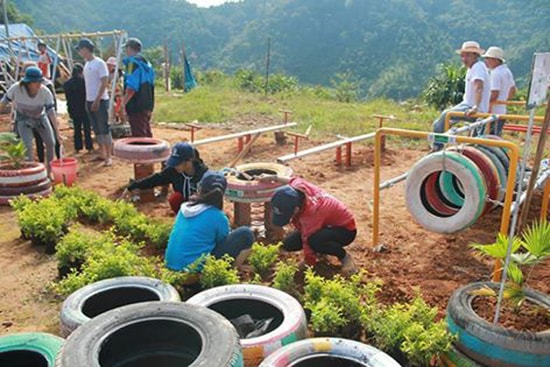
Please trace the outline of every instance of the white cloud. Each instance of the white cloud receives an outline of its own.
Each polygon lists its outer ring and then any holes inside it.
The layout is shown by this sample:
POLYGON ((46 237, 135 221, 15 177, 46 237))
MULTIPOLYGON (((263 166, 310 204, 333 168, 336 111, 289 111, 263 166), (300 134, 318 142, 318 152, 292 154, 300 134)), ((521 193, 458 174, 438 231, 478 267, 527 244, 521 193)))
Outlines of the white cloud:
POLYGON ((220 5, 227 2, 235 2, 239 0, 187 0, 187 2, 195 4, 200 7, 207 7, 220 5))

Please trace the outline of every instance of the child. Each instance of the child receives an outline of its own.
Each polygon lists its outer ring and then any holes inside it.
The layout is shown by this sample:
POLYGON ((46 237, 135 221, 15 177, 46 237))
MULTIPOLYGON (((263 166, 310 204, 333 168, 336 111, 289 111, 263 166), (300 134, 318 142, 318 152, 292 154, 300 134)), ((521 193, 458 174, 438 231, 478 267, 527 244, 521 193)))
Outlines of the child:
POLYGON ((272 220, 274 225, 282 227, 292 223, 296 230, 286 237, 283 241, 283 248, 288 251, 297 251, 303 249, 306 264, 314 265, 317 259, 316 253, 331 255, 338 257, 342 264, 342 273, 349 275, 357 272, 352 256, 343 248, 353 242, 357 234, 354 216, 344 204, 312 184, 300 178, 286 178, 273 175, 268 175, 259 179, 265 182, 275 181, 287 184, 276 190, 271 200, 273 213, 272 220))
POLYGON ((175 271, 185 270, 203 256, 210 254, 220 258, 227 254, 235 258, 234 267, 242 264, 248 255, 254 240, 253 232, 247 227, 242 227, 230 232, 229 221, 223 210, 223 197, 228 184, 222 173, 207 171, 199 182, 198 195, 192 197, 190 201, 183 204, 177 215, 169 240, 165 255, 165 262, 167 267, 175 271))

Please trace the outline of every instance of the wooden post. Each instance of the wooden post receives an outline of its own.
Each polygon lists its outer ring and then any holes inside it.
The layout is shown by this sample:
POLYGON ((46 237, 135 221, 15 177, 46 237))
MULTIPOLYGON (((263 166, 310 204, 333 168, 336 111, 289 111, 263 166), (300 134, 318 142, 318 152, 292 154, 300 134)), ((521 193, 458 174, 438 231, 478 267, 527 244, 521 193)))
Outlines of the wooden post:
POLYGON ((234 223, 236 227, 245 226, 251 226, 251 205, 248 203, 244 203, 234 202, 234 223))
POLYGON ((352 143, 350 142, 346 144, 346 166, 350 167, 351 166, 352 152, 352 143))
POLYGON ((341 146, 338 146, 336 149, 336 163, 337 165, 341 165, 342 163, 342 150, 341 146))
POLYGON ((544 189, 542 206, 541 211, 541 220, 545 220, 548 218, 549 212, 550 192, 550 179, 548 179, 544 189))
POLYGON ((186 72, 186 67, 185 58, 186 60, 185 44, 183 40, 182 43, 182 68, 183 72, 182 77, 182 84, 183 92, 185 93, 186 89, 185 91, 186 72))
POLYGON ((163 46, 164 56, 164 64, 163 71, 164 75, 165 91, 169 92, 171 88, 170 81, 170 64, 169 57, 168 44, 166 38, 163 46))
POLYGON ((270 201, 264 203, 264 224, 266 231, 266 238, 273 242, 278 242, 283 240, 285 233, 284 229, 280 227, 276 226, 272 223, 272 209, 270 201))
MULTIPOLYGON (((538 177, 541 162, 544 154, 545 148, 546 143, 548 135, 547 133, 540 133, 539 139, 529 182, 526 192, 526 197, 525 201, 523 205, 521 216, 519 223, 519 229, 527 223, 528 215, 531 202, 534 191, 535 184, 538 177)), ((550 99, 549 99, 546 107, 546 111, 543 123, 541 129, 542 132, 546 132, 550 126, 550 99)))
MULTIPOLYGON (((134 164, 134 176, 136 180, 142 179, 151 175, 154 173, 154 164, 134 164)), ((143 203, 147 202, 151 202, 155 200, 154 191, 153 189, 144 189, 140 191, 139 195, 140 197, 140 201, 143 203)))

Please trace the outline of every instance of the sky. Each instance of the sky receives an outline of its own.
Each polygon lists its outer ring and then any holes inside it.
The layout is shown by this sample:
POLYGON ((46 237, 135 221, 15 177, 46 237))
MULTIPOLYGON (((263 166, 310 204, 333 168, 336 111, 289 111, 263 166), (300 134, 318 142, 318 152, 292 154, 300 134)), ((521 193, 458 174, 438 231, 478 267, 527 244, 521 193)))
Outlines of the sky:
POLYGON ((187 0, 187 2, 195 4, 200 7, 206 7, 220 5, 224 3, 234 1, 238 1, 236 0, 187 0))

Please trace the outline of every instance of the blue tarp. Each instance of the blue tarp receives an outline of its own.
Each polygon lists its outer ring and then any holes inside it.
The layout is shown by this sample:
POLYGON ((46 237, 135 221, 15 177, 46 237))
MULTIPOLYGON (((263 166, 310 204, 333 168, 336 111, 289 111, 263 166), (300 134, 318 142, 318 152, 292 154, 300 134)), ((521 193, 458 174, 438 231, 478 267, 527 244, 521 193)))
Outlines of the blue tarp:
MULTIPOLYGON (((37 45, 38 39, 28 39, 22 43, 18 41, 16 42, 11 42, 12 49, 16 57, 18 56, 20 49, 22 54, 20 56, 22 61, 37 61, 39 56, 37 45)), ((9 24, 8 28, 10 38, 19 37, 32 37, 36 36, 33 30, 27 25, 23 23, 18 23, 14 24, 9 24)), ((0 27, 0 59, 7 60, 11 57, 9 46, 7 41, 5 25, 1 24, 0 27)), ((48 52, 53 61, 55 57, 55 52, 52 48, 48 47, 48 52)))
POLYGON ((189 91, 198 85, 192 73, 191 67, 188 61, 187 57, 184 58, 185 68, 185 84, 184 89, 185 91, 189 91))

